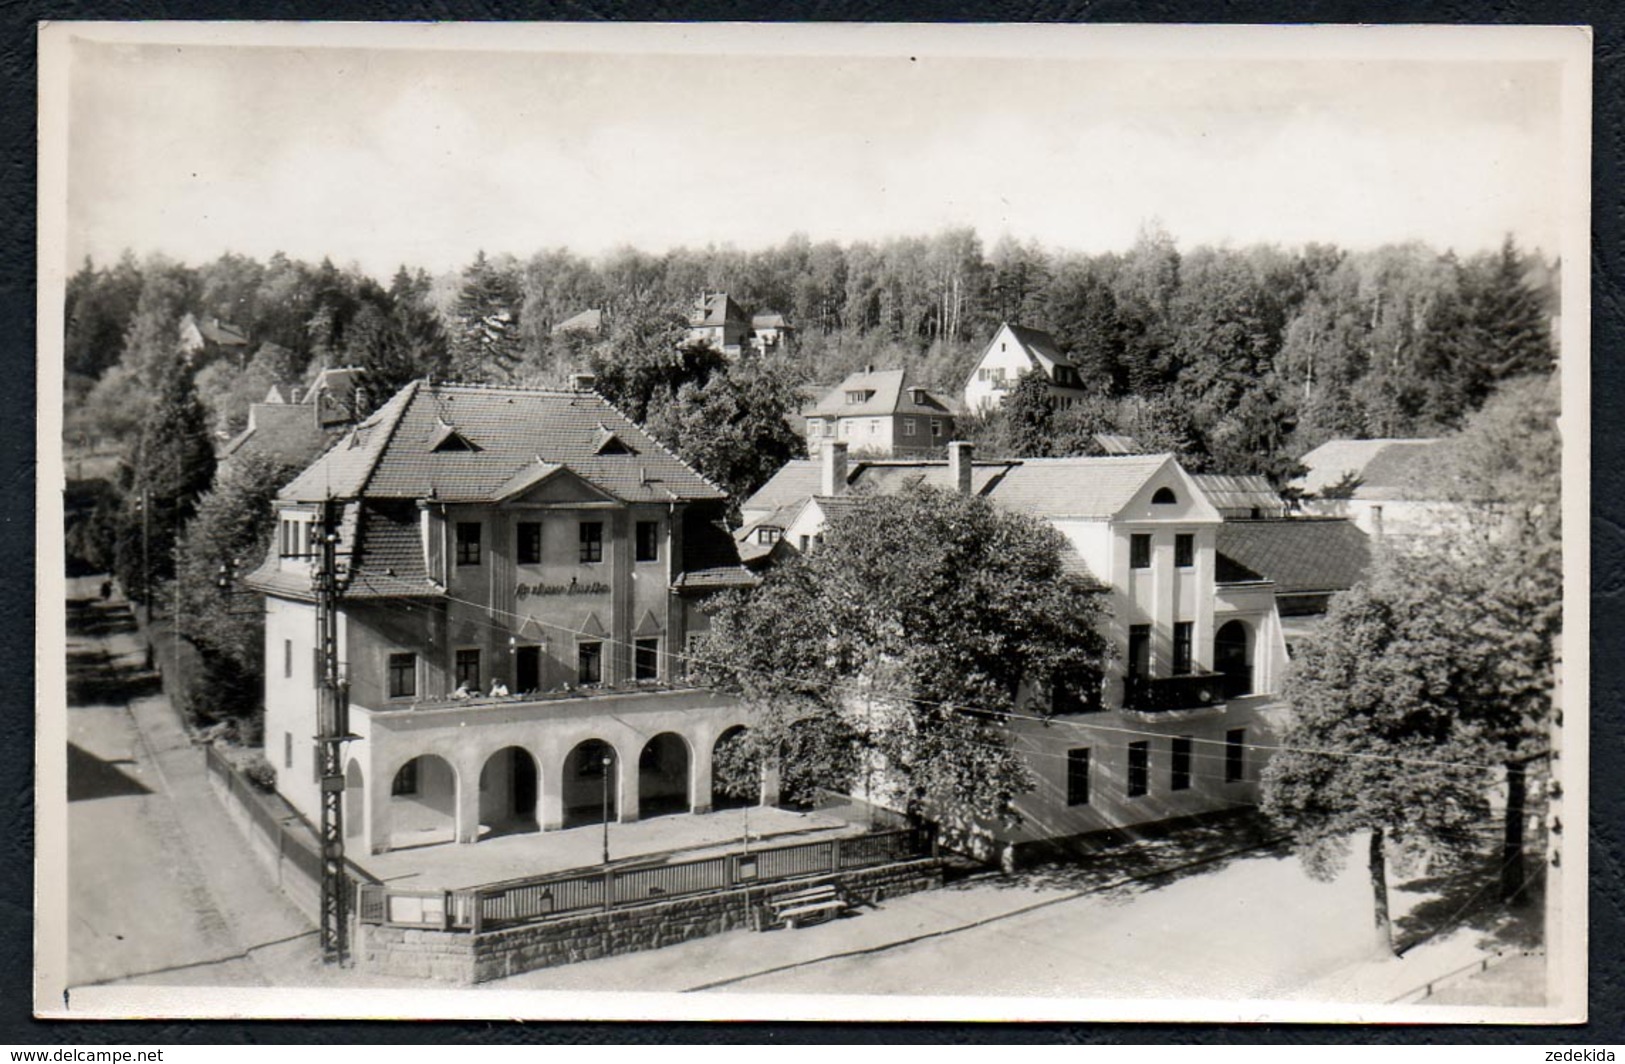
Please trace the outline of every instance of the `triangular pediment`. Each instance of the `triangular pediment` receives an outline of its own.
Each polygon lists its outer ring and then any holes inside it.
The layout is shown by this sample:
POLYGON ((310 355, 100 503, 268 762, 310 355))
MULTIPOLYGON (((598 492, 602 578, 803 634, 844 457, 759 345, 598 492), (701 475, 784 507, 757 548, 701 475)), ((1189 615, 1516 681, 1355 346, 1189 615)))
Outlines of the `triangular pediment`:
POLYGON ((496 493, 496 500, 505 505, 552 504, 617 501, 615 497, 562 464, 548 463, 539 459, 516 472, 496 493))
POLYGON ((608 635, 608 630, 603 626, 596 613, 592 613, 585 619, 577 630, 580 636, 595 638, 602 638, 608 635))
POLYGON ((1219 522, 1223 517, 1174 458, 1169 457, 1148 476, 1118 516, 1122 519, 1139 521, 1164 520, 1182 522, 1219 522))
POLYGON ((656 618, 652 610, 646 610, 638 625, 633 631, 633 635, 639 637, 646 637, 660 635, 663 631, 663 627, 656 618))

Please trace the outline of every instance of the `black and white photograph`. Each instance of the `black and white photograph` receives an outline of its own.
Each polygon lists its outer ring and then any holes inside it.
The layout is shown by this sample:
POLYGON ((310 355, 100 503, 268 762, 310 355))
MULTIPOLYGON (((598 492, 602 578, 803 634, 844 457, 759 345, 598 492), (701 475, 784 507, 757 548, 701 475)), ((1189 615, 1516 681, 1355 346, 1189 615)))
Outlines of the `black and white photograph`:
POLYGON ((1577 1023, 1586 1020, 1591 35, 1584 27, 57 23, 40 29, 39 501, 35 1015, 58 1018, 409 1018, 1577 1023))

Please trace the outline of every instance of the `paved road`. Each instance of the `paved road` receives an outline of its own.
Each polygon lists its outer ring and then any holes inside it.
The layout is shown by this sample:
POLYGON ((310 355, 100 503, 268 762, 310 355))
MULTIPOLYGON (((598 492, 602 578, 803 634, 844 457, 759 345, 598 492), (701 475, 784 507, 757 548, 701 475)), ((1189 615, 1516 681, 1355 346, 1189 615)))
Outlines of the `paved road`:
POLYGON ((210 791, 203 762, 153 678, 141 670, 142 648, 128 605, 93 598, 94 580, 70 583, 68 751, 68 986, 114 981, 174 985, 262 985, 268 982, 251 951, 309 935, 310 925, 274 889, 210 791))

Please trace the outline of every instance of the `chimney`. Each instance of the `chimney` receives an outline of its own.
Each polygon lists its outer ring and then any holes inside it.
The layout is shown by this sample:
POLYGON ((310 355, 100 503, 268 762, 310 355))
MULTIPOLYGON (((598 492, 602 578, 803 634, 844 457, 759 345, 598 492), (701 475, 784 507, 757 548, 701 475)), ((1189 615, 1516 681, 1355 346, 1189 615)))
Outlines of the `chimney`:
POLYGON ((955 441, 948 444, 948 462, 951 481, 958 492, 965 495, 972 495, 972 463, 974 446, 971 442, 955 441))
POLYGON ((570 374, 571 390, 584 392, 593 390, 595 383, 595 374, 588 372, 577 372, 570 374))
POLYGON ((848 476, 847 442, 830 441, 825 443, 821 451, 822 473, 820 495, 833 496, 844 493, 848 476))

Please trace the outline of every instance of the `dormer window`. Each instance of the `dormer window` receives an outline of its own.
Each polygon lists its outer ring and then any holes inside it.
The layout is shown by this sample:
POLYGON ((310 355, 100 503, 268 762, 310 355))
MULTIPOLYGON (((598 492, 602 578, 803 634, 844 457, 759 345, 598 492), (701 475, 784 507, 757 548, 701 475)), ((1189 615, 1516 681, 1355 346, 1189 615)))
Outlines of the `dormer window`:
POLYGON ((1151 501, 1152 505, 1173 505, 1177 504, 1177 498, 1174 492, 1165 486, 1158 489, 1152 496, 1151 501))
POLYGON ((597 438, 595 442, 595 453, 602 456, 627 455, 637 455, 637 451, 622 440, 611 430, 600 423, 597 438))
POLYGON ((429 449, 434 453, 453 452, 474 452, 481 449, 451 425, 442 420, 438 424, 429 449))
POLYGON ((875 394, 873 390, 852 389, 845 392, 845 397, 847 405, 860 405, 869 401, 875 394))

